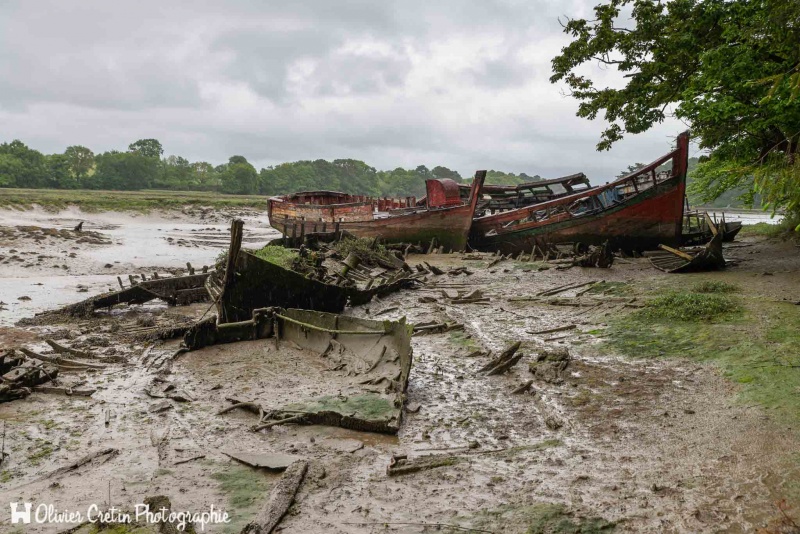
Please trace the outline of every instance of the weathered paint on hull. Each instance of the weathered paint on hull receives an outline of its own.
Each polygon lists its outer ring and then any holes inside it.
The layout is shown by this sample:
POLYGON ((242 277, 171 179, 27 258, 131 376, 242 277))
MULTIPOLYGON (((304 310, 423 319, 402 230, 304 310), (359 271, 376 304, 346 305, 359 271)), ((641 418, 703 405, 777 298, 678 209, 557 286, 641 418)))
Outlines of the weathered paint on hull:
MULTIPOLYGON (((340 222, 338 226, 340 230, 346 231, 358 237, 369 238, 380 237, 385 243, 420 243, 427 244, 434 236, 440 246, 457 251, 463 250, 467 242, 467 237, 472 221, 474 208, 468 205, 453 208, 403 215, 369 221, 347 222, 340 222)), ((283 233, 292 236, 292 223, 296 224, 297 236, 301 234, 300 221, 289 219, 284 226, 284 220, 271 221, 272 226, 283 233)), ((305 221, 305 233, 312 233, 314 225, 320 231, 321 223, 316 224, 305 221)), ((326 227, 327 231, 333 231, 333 224, 329 223, 326 227)))
POLYGON ((331 205, 323 206, 286 202, 274 197, 269 201, 270 225, 285 235, 296 239, 305 234, 319 232, 346 231, 357 237, 366 238, 380 237, 385 243, 413 243, 428 244, 435 237, 439 246, 443 246, 445 250, 460 251, 465 249, 470 229, 478 200, 478 193, 485 179, 486 171, 478 171, 473 181, 471 195, 468 203, 456 206, 430 209, 404 214, 392 214, 387 217, 364 220, 362 216, 352 218, 361 220, 341 220, 337 222, 329 216, 325 217, 327 211, 340 214, 347 213, 351 205, 331 205))
POLYGON ((498 250, 504 253, 530 252, 534 245, 578 242, 598 245, 609 239, 616 248, 650 250, 658 248, 658 244, 679 245, 680 241, 685 189, 684 176, 678 176, 665 181, 619 205, 595 214, 573 218, 560 222, 534 222, 521 224, 513 230, 497 235, 485 235, 487 230, 479 218, 475 221, 470 238, 470 246, 480 250, 498 250))

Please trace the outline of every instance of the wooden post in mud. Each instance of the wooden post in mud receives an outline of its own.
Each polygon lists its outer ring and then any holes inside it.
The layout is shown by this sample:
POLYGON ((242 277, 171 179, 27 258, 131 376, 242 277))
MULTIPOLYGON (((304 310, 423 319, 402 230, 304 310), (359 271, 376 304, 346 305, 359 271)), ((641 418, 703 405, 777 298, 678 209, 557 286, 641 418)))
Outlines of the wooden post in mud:
MULTIPOLYGON (((219 297, 220 302, 223 302, 225 294, 230 288, 234 279, 236 260, 240 251, 243 237, 243 221, 239 219, 234 219, 231 224, 231 239, 225 269, 222 287, 219 297)), ((225 316, 226 311, 224 306, 219 306, 225 316)), ((222 322, 227 321, 227 317, 222 316, 222 322)))

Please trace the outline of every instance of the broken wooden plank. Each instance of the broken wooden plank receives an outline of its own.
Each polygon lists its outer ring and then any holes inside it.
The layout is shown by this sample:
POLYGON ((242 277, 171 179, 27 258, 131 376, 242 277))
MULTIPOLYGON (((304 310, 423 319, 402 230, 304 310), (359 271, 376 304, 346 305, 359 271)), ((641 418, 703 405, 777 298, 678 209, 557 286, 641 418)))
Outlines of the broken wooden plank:
POLYGON ((671 253, 687 261, 691 261, 695 258, 689 254, 674 248, 668 246, 663 244, 658 244, 659 248, 666 251, 671 253))
POLYGON ((513 357, 513 356, 519 349, 521 345, 521 341, 517 341, 517 342, 509 346, 495 358, 477 370, 480 372, 488 371, 496 367, 507 360, 513 357))
POLYGON ((292 504, 299 488, 302 483, 308 468, 308 463, 304 461, 297 461, 287 468, 283 475, 271 492, 268 503, 259 511, 254 520, 244 527, 241 534, 270 534, 280 522, 292 504))
POLYGON ((572 324, 568 325, 554 328, 537 331, 529 331, 530 334, 537 335, 552 333, 571 330, 577 328, 577 324, 572 324))
POLYGON ((222 451, 225 455, 235 460, 255 468, 263 468, 272 471, 285 471, 290 465, 302 459, 296 456, 287 454, 266 452, 266 453, 235 451, 229 450, 227 451, 222 451))

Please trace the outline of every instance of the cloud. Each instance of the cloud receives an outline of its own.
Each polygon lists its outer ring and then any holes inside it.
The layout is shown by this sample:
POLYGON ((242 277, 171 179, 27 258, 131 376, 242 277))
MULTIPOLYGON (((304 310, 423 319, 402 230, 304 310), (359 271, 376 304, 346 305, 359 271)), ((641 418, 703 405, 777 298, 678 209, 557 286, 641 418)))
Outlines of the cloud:
MULTIPOLYGON (((568 42, 559 25, 558 16, 587 16, 596 0, 553 3, 545 0, 346 2, 317 1, 151 2, 124 4, 103 1, 34 3, 19 0, 0 4, 0 120, 4 141, 18 138, 44 152, 60 152, 71 144, 83 144, 97 151, 123 148, 138 138, 160 138, 167 153, 217 163, 239 153, 260 167, 298 159, 356 158, 378 168, 445 165, 469 176, 478 168, 491 168, 551 177, 581 171, 602 182, 635 161, 650 161, 669 150, 671 140, 683 127, 671 119, 647 133, 621 141, 611 152, 598 154, 593 150, 604 124, 575 118, 577 103, 562 94, 563 88, 549 83, 551 58, 568 42)), ((595 75, 614 81, 611 73, 596 71, 595 75)))

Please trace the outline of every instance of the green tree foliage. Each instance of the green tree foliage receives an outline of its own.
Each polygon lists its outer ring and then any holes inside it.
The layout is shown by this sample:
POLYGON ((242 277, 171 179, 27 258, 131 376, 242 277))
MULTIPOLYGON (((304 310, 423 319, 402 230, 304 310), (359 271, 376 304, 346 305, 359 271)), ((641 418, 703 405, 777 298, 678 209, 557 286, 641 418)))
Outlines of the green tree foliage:
POLYGON ((130 144, 128 148, 130 152, 135 152, 140 154, 143 156, 157 159, 161 157, 164 151, 160 142, 155 139, 142 139, 130 144))
POLYGON ((67 148, 64 153, 68 161, 69 169, 72 176, 79 182, 85 179, 93 169, 94 165, 94 153, 88 148, 79 145, 75 145, 67 148))
POLYGON ((797 210, 800 205, 800 170, 796 156, 800 138, 800 19, 800 3, 795 0, 674 0, 666 3, 658 0, 609 0, 595 7, 593 19, 569 19, 563 29, 574 39, 553 61, 552 82, 566 81, 574 97, 580 100, 578 115, 592 120, 602 113, 608 123, 597 149, 606 150, 626 133, 642 133, 671 113, 691 125, 693 135, 711 155, 697 167, 694 189, 708 199, 727 190, 749 186, 750 192, 760 192, 769 206, 797 210), (593 62, 618 70, 625 78, 624 87, 599 87, 583 72, 582 65, 593 62))
POLYGON ((223 193, 238 194, 253 194, 257 193, 258 187, 258 174, 255 168, 242 156, 234 156, 229 159, 227 167, 221 174, 221 185, 223 193))
POLYGON ((0 144, 0 156, 3 160, 0 164, 0 184, 16 187, 25 187, 34 188, 51 187, 55 185, 49 177, 46 159, 44 155, 38 151, 31 149, 19 140, 15 140, 10 143, 0 144))
MULTIPOLYGON (((17 141, 0 145, 0 187, 44 187, 70 189, 77 188, 120 190, 154 189, 216 191, 233 194, 258 194, 271 195, 314 190, 332 190, 355 194, 388 197, 422 196, 426 194, 425 179, 448 178, 458 182, 463 181, 459 173, 442 166, 430 168, 423 165, 410 169, 399 168, 381 172, 361 161, 352 159, 300 161, 264 168, 259 173, 242 155, 233 155, 226 163, 216 166, 206 162, 193 162, 175 154, 161 159, 163 148, 157 139, 142 139, 130 144, 126 153, 114 150, 95 155, 89 148, 77 145, 68 147, 63 154, 44 155, 17 141)), ((513 176, 513 183, 533 179, 523 174, 517 176, 494 171, 500 180, 513 176)))
POLYGON ((80 181, 73 174, 69 157, 64 154, 53 154, 46 156, 47 169, 49 181, 53 187, 60 189, 76 189, 80 187, 80 181))
POLYGON ((625 170, 623 170, 614 177, 617 179, 621 178, 645 166, 645 163, 637 163, 628 166, 625 170))
POLYGON ((127 190, 137 190, 150 188, 156 177, 160 163, 158 159, 146 156, 138 152, 124 152, 110 151, 96 156, 96 169, 91 181, 91 187, 98 189, 127 190))
POLYGON ((525 173, 521 173, 517 175, 513 173, 506 173, 501 171, 489 170, 486 178, 485 183, 493 185, 517 185, 543 180, 539 175, 530 176, 525 173))

